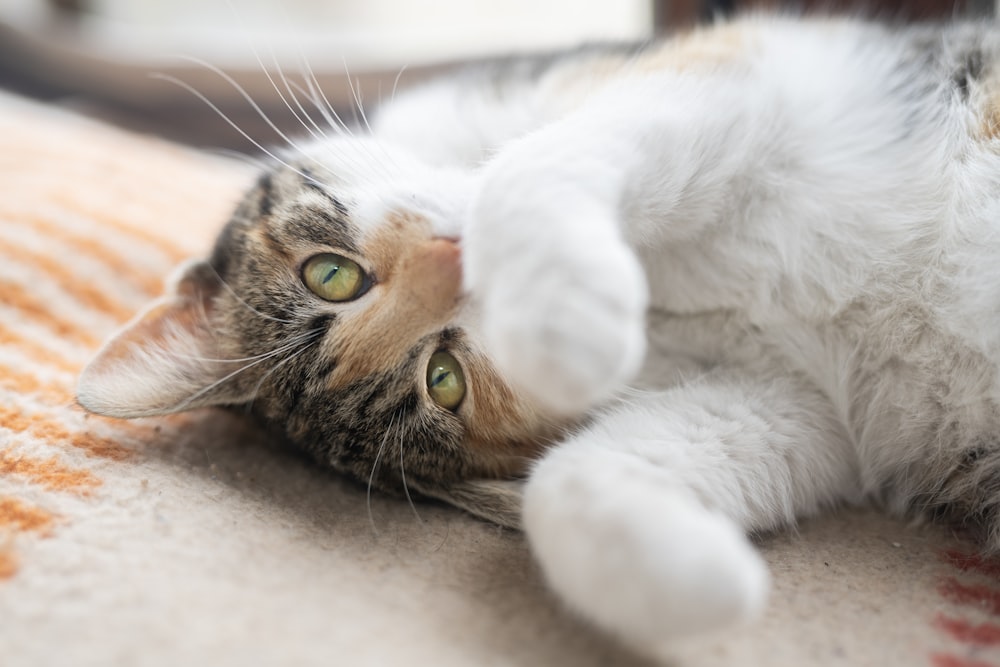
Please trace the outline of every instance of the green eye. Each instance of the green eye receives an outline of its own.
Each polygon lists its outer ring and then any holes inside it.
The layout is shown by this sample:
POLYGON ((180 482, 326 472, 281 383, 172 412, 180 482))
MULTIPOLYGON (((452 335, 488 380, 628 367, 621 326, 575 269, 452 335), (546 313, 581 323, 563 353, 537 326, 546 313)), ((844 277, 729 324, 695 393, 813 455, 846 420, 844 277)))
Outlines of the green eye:
POLYGON ((446 409, 455 410, 464 398, 466 390, 465 379, 460 365, 452 355, 444 351, 438 351, 431 356, 427 370, 427 387, 429 395, 437 404, 446 409))
POLYGON ((311 258, 306 263, 303 269, 303 281, 310 290, 322 299, 335 302, 347 301, 359 296, 365 283, 365 273, 357 263, 340 255, 332 254, 322 254, 311 258))

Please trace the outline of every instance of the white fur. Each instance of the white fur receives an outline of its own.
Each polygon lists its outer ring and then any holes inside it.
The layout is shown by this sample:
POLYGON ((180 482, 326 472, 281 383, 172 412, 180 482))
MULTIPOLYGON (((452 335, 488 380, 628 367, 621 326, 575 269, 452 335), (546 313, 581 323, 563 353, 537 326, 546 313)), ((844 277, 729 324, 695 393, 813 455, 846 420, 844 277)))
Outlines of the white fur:
POLYGON ((901 47, 877 27, 848 23, 760 21, 747 26, 753 42, 735 64, 694 75, 685 71, 649 73, 603 85, 568 112, 551 77, 509 85, 505 95, 459 82, 428 88, 388 109, 376 130, 433 163, 465 167, 478 181, 463 218, 466 286, 483 312, 483 336, 508 379, 555 415, 590 415, 590 424, 548 453, 527 482, 523 523, 549 584, 579 613, 649 653, 657 653, 669 638, 747 618, 763 606, 767 574, 743 533, 778 528, 829 505, 873 495, 902 510, 923 493, 921 465, 945 477, 962 447, 996 431, 1000 348, 1000 150, 974 137, 975 114, 942 96, 898 94, 901 47), (934 412, 959 424, 952 441, 927 440, 934 412))

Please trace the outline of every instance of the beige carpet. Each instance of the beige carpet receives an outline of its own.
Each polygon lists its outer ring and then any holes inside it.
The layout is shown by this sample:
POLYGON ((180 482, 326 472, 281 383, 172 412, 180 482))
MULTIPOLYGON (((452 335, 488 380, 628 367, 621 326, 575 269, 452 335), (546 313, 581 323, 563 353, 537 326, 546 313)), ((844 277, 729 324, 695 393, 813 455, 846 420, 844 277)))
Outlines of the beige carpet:
MULTIPOLYGON (((245 168, 0 95, 0 665, 10 667, 53 665, 642 665, 647 664, 568 615, 546 591, 520 535, 475 520, 449 508, 387 499, 325 472, 269 443, 238 417, 214 411, 131 424, 86 416, 72 405, 74 376, 103 338, 158 289, 162 276, 182 257, 204 250, 250 175, 245 168)), ((868 511, 845 511, 834 517, 804 523, 797 533, 768 537, 761 545, 774 572, 774 595, 765 617, 751 626, 677 646, 675 665, 929 665, 933 667, 1000 666, 1000 564, 965 557, 973 548, 941 526, 905 526, 868 511)))

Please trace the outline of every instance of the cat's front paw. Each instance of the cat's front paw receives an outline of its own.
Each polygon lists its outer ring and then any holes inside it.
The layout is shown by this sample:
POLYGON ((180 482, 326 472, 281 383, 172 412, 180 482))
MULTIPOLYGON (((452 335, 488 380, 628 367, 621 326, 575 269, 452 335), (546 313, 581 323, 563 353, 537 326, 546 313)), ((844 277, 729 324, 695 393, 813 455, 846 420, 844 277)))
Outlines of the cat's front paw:
POLYGON ((612 396, 637 372, 645 353, 646 278, 633 251, 619 238, 612 220, 561 220, 543 207, 534 212, 481 204, 476 212, 477 224, 466 242, 466 287, 478 298, 482 309, 482 334, 496 364, 509 382, 552 412, 567 416, 577 415, 612 396))

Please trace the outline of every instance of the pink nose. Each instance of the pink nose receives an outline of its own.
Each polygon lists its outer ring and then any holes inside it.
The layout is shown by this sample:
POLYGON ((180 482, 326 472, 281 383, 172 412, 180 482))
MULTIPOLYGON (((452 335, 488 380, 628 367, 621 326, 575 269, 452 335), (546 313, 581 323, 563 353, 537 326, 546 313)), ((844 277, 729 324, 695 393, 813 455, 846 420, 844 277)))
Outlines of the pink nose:
POLYGON ((409 270, 407 278, 411 281, 408 286, 412 292, 413 297, 425 308, 434 313, 443 315, 454 307, 458 299, 462 281, 461 251, 456 242, 445 238, 435 238, 422 244, 415 249, 407 262, 409 270))
POLYGON ((427 251, 431 261, 435 262, 442 270, 450 272, 457 272, 457 277, 461 279, 461 250, 457 241, 449 238, 439 237, 433 239, 426 244, 427 251))

